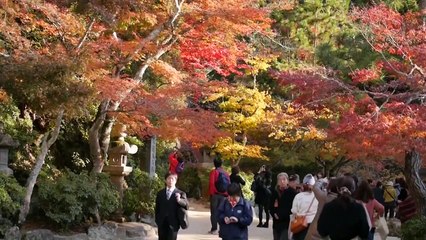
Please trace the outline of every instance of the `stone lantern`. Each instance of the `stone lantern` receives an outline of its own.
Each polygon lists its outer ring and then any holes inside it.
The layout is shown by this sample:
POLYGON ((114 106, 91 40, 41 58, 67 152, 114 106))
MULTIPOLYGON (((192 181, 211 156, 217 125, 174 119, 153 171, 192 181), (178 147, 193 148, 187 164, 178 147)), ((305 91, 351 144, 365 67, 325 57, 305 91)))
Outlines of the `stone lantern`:
POLYGON ((11 175, 13 174, 13 170, 8 167, 9 155, 9 149, 12 148, 17 147, 19 144, 11 138, 11 136, 5 133, 4 132, 4 127, 3 123, 0 122, 0 172, 10 176, 11 175))
MULTIPOLYGON (((125 141, 126 133, 126 126, 121 124, 116 124, 113 129, 111 135, 112 143, 108 153, 108 165, 103 167, 103 171, 109 174, 111 178, 111 182, 116 186, 119 192, 120 196, 120 202, 123 198, 123 193, 127 186, 124 177, 128 175, 132 171, 132 167, 127 166, 127 154, 133 154, 137 152, 138 148, 134 145, 130 145, 125 141)), ((116 214, 117 215, 117 219, 121 220, 122 216, 122 209, 119 209, 116 214)))

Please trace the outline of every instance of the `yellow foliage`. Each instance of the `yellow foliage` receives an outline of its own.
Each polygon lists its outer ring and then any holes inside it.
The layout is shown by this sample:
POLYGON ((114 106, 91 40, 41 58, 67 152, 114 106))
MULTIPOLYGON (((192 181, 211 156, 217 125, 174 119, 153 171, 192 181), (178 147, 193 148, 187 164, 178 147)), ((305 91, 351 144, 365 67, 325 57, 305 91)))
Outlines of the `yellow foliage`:
POLYGON ((220 109, 224 111, 223 115, 226 120, 220 126, 233 132, 244 132, 256 128, 259 124, 263 123, 268 115, 269 108, 273 108, 274 104, 271 97, 268 93, 260 91, 257 89, 253 89, 242 86, 240 86, 231 92, 229 89, 219 93, 217 93, 209 99, 218 99, 221 97, 225 100, 219 104, 220 109))
POLYGON ((261 153, 263 151, 268 149, 257 145, 248 145, 244 146, 244 145, 240 143, 235 141, 229 137, 225 137, 227 138, 222 138, 218 140, 215 146, 215 151, 219 152, 224 160, 229 160, 234 161, 240 158, 256 158, 265 160, 269 159, 261 153))
POLYGON ((277 60, 277 56, 259 57, 258 58, 257 56, 252 58, 247 61, 252 67, 249 71, 249 74, 253 75, 257 75, 259 72, 268 70, 271 66, 271 63, 276 61, 277 60))

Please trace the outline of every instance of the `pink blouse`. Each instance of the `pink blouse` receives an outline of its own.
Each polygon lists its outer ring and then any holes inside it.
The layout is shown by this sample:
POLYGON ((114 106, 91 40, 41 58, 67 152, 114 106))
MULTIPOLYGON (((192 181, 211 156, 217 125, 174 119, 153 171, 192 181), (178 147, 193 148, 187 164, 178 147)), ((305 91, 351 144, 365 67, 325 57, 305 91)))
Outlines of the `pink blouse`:
POLYGON ((383 216, 384 212, 384 206, 381 204, 375 199, 370 199, 368 203, 365 204, 366 207, 372 224, 374 225, 374 212, 376 211, 378 214, 378 216, 383 216))

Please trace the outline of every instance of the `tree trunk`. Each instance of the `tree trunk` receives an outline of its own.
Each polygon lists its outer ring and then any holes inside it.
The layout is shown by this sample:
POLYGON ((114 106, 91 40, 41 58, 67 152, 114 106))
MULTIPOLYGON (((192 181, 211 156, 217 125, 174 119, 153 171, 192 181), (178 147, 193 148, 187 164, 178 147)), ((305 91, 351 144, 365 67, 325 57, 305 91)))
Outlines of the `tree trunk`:
POLYGON ((404 173, 408 187, 410 193, 416 201, 419 212, 420 213, 426 216, 426 188, 420 177, 419 172, 422 162, 420 154, 417 151, 413 150, 406 153, 405 160, 405 166, 404 173))
POLYGON ((29 176, 27 180, 26 188, 26 192, 23 203, 20 209, 19 219, 18 223, 20 224, 24 223, 29 212, 32 193, 38 176, 44 164, 47 155, 50 148, 56 140, 59 134, 61 123, 63 116, 63 109, 57 117, 54 128, 52 132, 48 132, 43 136, 41 146, 41 150, 36 159, 35 165, 29 176), (50 139, 49 137, 50 134, 50 139))
POLYGON ((107 114, 107 110, 109 106, 110 102, 110 100, 104 100, 99 104, 97 115, 94 122, 91 127, 89 131, 89 142, 91 159, 93 163, 93 166, 92 173, 98 173, 102 172, 102 170, 104 163, 104 159, 102 155, 101 147, 99 139, 100 139, 99 134, 105 121, 106 116, 107 114))
MULTIPOLYGON (((112 129, 116 119, 113 117, 107 115, 101 130, 100 135, 100 141, 101 153, 102 159, 106 160, 108 156, 108 151, 110 143, 112 129)), ((115 112, 118 109, 114 109, 115 112)))
MULTIPOLYGON (((98 108, 98 112, 94 122, 89 131, 89 140, 91 159, 93 163, 92 173, 101 173, 106 159, 110 141, 110 136, 115 120, 116 119, 107 117, 107 110, 111 112, 118 110, 119 107, 122 101, 132 92, 133 88, 128 88, 121 96, 117 96, 119 100, 112 102, 109 100, 103 100, 98 108)), ((146 38, 142 39, 139 45, 132 54, 130 54, 120 63, 116 65, 111 75, 119 81, 121 72, 127 64, 131 62, 140 52, 145 46, 151 42, 156 41, 166 27, 174 28, 174 24, 180 15, 184 0, 175 0, 175 12, 166 23, 157 26, 148 34, 146 38)), ((164 54, 170 50, 172 46, 176 43, 178 38, 175 36, 174 31, 171 31, 170 36, 163 41, 155 54, 148 57, 145 61, 139 68, 134 77, 134 80, 139 83, 143 82, 143 77, 151 63, 160 58, 164 54)))
POLYGON ((329 177, 330 172, 329 174, 329 169, 325 161, 321 159, 321 157, 320 156, 316 156, 315 158, 317 165, 319 165, 321 167, 325 177, 329 178, 330 176, 329 177))
POLYGON ((338 172, 339 172, 341 168, 350 162, 350 159, 346 159, 346 157, 342 156, 334 165, 329 168, 329 174, 333 176, 336 176, 338 172))
POLYGON ((426 9, 426 0, 421 0, 419 4, 420 10, 425 11, 426 9))
MULTIPOLYGON (((243 144, 243 148, 244 150, 247 144, 247 135, 244 131, 243 135, 243 139, 242 146, 243 144)), ((241 153, 238 157, 238 158, 233 166, 238 166, 241 160, 242 156, 242 155, 241 153)))

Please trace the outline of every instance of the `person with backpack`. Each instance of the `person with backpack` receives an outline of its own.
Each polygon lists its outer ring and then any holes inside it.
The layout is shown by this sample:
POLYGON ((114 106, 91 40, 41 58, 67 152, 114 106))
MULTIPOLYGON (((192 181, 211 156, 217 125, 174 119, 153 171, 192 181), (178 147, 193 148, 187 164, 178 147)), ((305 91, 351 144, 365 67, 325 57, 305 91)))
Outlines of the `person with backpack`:
POLYGON ((218 221, 220 226, 219 237, 225 240, 248 240, 248 226, 252 223, 253 219, 253 212, 250 203, 241 196, 241 186, 237 183, 232 183, 228 186, 227 191, 229 195, 225 200, 220 203, 218 210, 218 221))
POLYGON ((216 234, 218 227, 218 213, 217 211, 220 203, 228 196, 227 189, 230 184, 230 179, 229 175, 222 167, 222 163, 223 163, 222 159, 218 156, 216 156, 213 161, 215 169, 210 172, 209 179, 209 184, 210 206, 210 213, 211 229, 207 232, 210 234, 216 234))
POLYGON ((181 174, 184 168, 184 159, 181 152, 177 149, 170 153, 170 154, 168 158, 169 162, 169 172, 173 174, 181 174))
POLYGON ((384 189, 384 202, 385 214, 385 218, 390 219, 390 218, 394 218, 394 214, 396 206, 397 200, 397 194, 395 188, 393 187, 393 183, 392 181, 388 181, 384 189), (389 216, 388 214, 389 212, 389 216))

